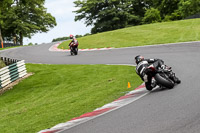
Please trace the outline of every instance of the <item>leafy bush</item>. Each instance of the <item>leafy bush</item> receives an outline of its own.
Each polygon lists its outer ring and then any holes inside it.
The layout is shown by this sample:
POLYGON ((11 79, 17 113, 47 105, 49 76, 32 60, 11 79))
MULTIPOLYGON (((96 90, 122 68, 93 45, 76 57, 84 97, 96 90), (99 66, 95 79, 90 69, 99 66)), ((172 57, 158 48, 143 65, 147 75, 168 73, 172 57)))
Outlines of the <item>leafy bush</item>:
POLYGON ((30 46, 31 46, 34 44, 32 43, 27 44, 30 46))
POLYGON ((143 21, 144 24, 154 23, 158 22, 162 22, 161 21, 160 11, 158 9, 150 8, 151 9, 147 9, 147 10, 142 21, 143 21))

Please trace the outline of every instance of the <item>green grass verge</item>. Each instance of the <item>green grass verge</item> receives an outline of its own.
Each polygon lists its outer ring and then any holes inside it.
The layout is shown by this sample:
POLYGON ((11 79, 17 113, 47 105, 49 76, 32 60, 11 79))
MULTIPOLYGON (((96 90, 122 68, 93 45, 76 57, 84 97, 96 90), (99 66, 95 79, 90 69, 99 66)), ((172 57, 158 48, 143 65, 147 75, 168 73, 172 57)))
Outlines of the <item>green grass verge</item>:
POLYGON ((97 108, 102 106, 118 98, 141 84, 143 82, 138 77, 135 72, 135 67, 129 66, 98 65, 55 65, 33 64, 27 64, 27 70, 30 72, 34 72, 35 74, 28 78, 24 80, 17 85, 11 90, 7 92, 0 96, 0 133, 33 133, 39 131, 43 129, 49 128, 59 123, 65 122, 75 117, 77 117, 87 112, 90 112, 97 108), (131 90, 127 88, 127 83, 130 82, 132 86, 131 90))
MULTIPOLYGON (((94 48, 113 47, 117 48, 122 47, 138 46, 149 45, 158 44, 173 43, 180 42, 195 41, 199 41, 200 39, 200 19, 189 19, 191 20, 186 20, 167 22, 151 24, 138 26, 131 27, 112 31, 96 34, 80 38, 78 38, 79 43, 80 43, 79 47, 80 49, 85 48, 94 48)), ((61 48, 68 49, 68 47, 69 41, 65 41, 57 48, 61 48)))

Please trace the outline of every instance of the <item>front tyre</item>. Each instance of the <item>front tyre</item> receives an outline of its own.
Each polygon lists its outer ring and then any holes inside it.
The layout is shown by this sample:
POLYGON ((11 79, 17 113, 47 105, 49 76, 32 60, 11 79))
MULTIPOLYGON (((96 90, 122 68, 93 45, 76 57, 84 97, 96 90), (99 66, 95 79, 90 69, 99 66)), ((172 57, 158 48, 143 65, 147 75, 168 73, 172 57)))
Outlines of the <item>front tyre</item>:
POLYGON ((76 56, 78 53, 78 48, 75 48, 74 52, 76 56))
POLYGON ((73 55, 73 53, 74 52, 70 51, 71 55, 73 55))
POLYGON ((158 82, 156 83, 159 84, 167 88, 172 89, 174 86, 174 82, 167 77, 164 73, 157 73, 154 78, 156 78, 154 79, 158 82))

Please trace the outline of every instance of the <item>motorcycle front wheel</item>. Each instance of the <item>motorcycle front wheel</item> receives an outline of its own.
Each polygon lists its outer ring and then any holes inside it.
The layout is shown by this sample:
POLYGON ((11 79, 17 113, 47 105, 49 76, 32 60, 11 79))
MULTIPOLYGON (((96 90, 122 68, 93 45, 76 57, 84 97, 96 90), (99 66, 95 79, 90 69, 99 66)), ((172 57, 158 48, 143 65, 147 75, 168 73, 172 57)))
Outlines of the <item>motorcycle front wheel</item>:
POLYGON ((75 48, 74 52, 76 56, 78 53, 78 48, 75 48))

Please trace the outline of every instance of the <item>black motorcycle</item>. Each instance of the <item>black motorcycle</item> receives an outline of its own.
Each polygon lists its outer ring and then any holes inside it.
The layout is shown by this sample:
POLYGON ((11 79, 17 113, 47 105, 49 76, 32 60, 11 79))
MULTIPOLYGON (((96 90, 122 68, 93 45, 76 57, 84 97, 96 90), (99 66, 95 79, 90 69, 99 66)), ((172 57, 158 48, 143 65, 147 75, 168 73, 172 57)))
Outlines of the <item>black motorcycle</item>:
POLYGON ((154 84, 156 83, 157 84, 153 86, 159 85, 158 86, 161 88, 167 88, 172 89, 176 83, 180 83, 180 80, 176 77, 174 71, 173 73, 171 67, 165 66, 165 68, 159 68, 158 70, 156 69, 152 66, 151 66, 147 69, 151 69, 151 71, 150 72, 155 81, 151 82, 154 84))

